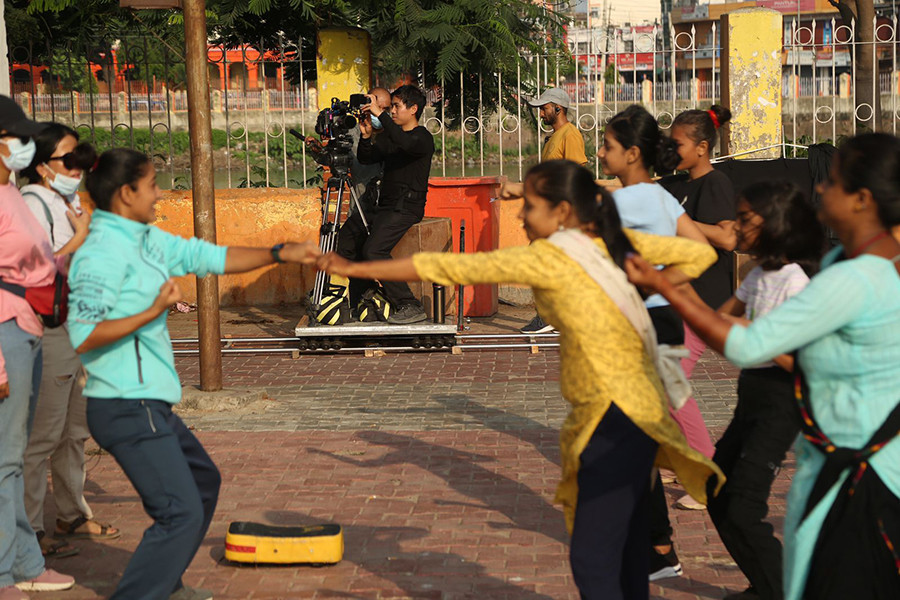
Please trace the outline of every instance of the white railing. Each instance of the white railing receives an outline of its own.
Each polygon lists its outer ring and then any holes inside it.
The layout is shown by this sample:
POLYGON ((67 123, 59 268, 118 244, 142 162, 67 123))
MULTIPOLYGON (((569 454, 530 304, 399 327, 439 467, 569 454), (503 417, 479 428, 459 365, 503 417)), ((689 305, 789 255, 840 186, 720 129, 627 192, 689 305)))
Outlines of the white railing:
MULTIPOLYGON (((642 103, 666 128, 682 110, 708 106, 720 100, 721 74, 716 22, 701 40, 695 28, 667 31, 665 41, 659 29, 628 32, 628 43, 637 52, 625 52, 621 30, 601 44, 592 36, 591 41, 578 47, 586 52, 566 57, 533 55, 521 57, 516 72, 472 77, 456 74, 452 93, 442 81, 426 90, 430 108, 423 123, 440 141, 432 172, 436 175, 507 175, 518 179, 538 157, 540 144, 550 132, 523 101, 553 86, 562 87, 574 101, 569 116, 585 136, 589 157, 600 143, 605 122, 631 103, 642 103), (451 131, 440 115, 458 113, 451 131), (494 103, 486 102, 485 89, 494 89, 494 103)), ((856 29, 830 21, 828 43, 821 43, 820 24, 800 25, 793 21, 788 44, 784 45, 782 89, 785 139, 788 144, 835 140, 875 121, 870 104, 860 102, 854 81, 858 65, 850 59, 865 43, 875 47, 876 90, 880 95, 884 130, 896 132, 900 114, 900 85, 897 74, 897 23, 876 23, 876 41, 856 42, 856 29)), ((233 89, 212 91, 210 98, 215 127, 226 130, 222 185, 305 185, 314 169, 303 145, 299 145, 287 133, 293 126, 304 135, 311 133, 318 102, 299 68, 300 80, 292 83, 285 79, 285 66, 292 61, 290 53, 279 52, 273 64, 280 76, 265 81, 277 89, 248 89, 247 81, 229 82, 233 89)), ((169 88, 148 92, 148 84, 124 87, 123 91, 86 94, 47 91, 46 86, 19 84, 13 90, 21 105, 41 119, 57 118, 85 128, 115 130, 117 141, 135 138, 125 134, 139 128, 167 134, 186 128, 186 93, 169 88)), ((155 152, 175 178, 174 157, 157 147, 155 152)), ((591 166, 600 177, 599 161, 592 157, 591 166)))
POLYGON ((861 41, 855 21, 849 25, 840 24, 834 19, 803 24, 794 18, 785 34, 789 37, 784 49, 787 60, 783 82, 785 136, 796 142, 836 141, 842 136, 855 135, 860 128, 874 130, 880 120, 880 130, 896 134, 900 120, 900 82, 898 78, 898 47, 900 43, 897 16, 893 15, 889 21, 875 17, 873 22, 874 40, 861 41), (860 89, 857 79, 862 66, 859 62, 863 49, 872 50, 871 72, 875 74, 868 89, 860 89), (875 102, 880 104, 880 119, 876 115, 875 102), (867 96, 872 99, 867 103, 860 98, 867 96))

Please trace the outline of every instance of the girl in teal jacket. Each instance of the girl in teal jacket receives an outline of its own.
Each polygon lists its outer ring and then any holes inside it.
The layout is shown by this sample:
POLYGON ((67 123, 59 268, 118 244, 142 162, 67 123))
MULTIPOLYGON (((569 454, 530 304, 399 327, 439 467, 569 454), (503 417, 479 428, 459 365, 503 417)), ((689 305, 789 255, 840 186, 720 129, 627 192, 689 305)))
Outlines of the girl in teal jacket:
POLYGON ((70 271, 69 325, 71 341, 82 357, 88 376, 86 387, 88 425, 95 440, 114 457, 136 489, 153 524, 146 531, 111 598, 133 600, 200 599, 213 598, 211 593, 184 587, 180 579, 198 549, 214 514, 221 477, 200 443, 171 409, 182 397, 166 322, 167 311, 182 295, 171 277, 244 272, 276 262, 312 263, 319 252, 314 243, 279 244, 272 248, 225 248, 196 239, 182 239, 150 225, 155 219, 155 206, 161 196, 154 167, 147 155, 128 149, 114 149, 104 153, 86 179, 86 186, 96 206, 87 240, 74 258, 70 271))

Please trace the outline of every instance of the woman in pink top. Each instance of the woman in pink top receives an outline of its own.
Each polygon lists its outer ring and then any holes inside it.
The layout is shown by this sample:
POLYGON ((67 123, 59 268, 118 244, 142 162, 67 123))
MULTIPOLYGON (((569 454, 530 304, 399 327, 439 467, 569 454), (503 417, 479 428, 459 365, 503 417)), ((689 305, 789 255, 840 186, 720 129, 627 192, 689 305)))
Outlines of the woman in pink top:
MULTIPOLYGON (((0 600, 20 600, 29 598, 23 591, 50 591, 70 589, 74 584, 74 578, 46 569, 40 547, 26 515, 24 497, 23 459, 30 422, 40 380, 42 324, 26 300, 8 291, 0 290, 0 600)), ((53 282, 57 269, 49 239, 11 180, 11 175, 29 165, 34 155, 34 143, 31 137, 42 129, 41 125, 30 120, 12 99, 0 95, 0 280, 28 288, 47 285, 53 282)))

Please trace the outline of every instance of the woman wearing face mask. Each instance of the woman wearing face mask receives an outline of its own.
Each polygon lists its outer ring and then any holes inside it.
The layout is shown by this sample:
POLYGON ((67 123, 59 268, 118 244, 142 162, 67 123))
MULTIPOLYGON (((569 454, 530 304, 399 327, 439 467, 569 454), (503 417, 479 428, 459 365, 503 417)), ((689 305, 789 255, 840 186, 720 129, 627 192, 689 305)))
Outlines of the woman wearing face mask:
MULTIPOLYGON (((52 540, 44 534, 44 501, 47 490, 47 463, 49 458, 57 516, 55 537, 74 539, 112 539, 119 536, 119 530, 95 521, 83 494, 85 481, 84 442, 90 436, 86 421, 82 365, 69 340, 68 325, 45 329, 43 340, 43 368, 33 427, 24 456, 25 501, 28 518, 40 542, 43 554, 60 558, 76 554, 78 550, 64 540, 52 540)), ((46 233, 57 256, 79 248, 88 234, 89 214, 82 211, 77 191, 85 173, 97 161, 96 153, 89 143, 79 143, 78 134, 66 125, 52 123, 34 137, 36 152, 31 164, 21 172, 31 183, 21 188, 23 198, 46 233)))
MULTIPOLYGON (((46 569, 40 547, 27 518, 24 501, 23 458, 41 371, 42 323, 26 299, 3 289, 0 293, 0 600, 21 600, 27 598, 23 591, 49 591, 70 589, 74 584, 74 578, 46 569)), ((28 288, 49 285, 54 281, 57 267, 49 239, 25 203, 19 191, 11 181, 11 175, 29 166, 35 153, 35 144, 31 137, 42 130, 43 126, 28 119, 20 107, 10 98, 0 95, 0 277, 4 282, 28 288)))

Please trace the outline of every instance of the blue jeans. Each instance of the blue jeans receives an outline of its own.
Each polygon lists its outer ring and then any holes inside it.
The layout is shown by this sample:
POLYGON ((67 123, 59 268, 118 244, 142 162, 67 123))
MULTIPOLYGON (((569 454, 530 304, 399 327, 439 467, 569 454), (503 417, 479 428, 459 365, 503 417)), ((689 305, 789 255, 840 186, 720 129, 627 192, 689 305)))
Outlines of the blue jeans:
POLYGON ((41 375, 41 338, 26 332, 13 319, 0 323, 0 348, 3 354, 9 385, 9 396, 0 401, 0 588, 12 585, 16 582, 31 579, 41 574, 44 569, 44 560, 34 532, 30 525, 25 511, 24 496, 23 457, 34 412, 41 375))
POLYGON ((145 532, 110 600, 167 600, 172 593, 182 586, 181 577, 199 548, 209 526, 216 507, 221 480, 220 474, 201 444, 172 410, 171 403, 155 400, 113 399, 88 398, 87 417, 90 432, 99 445, 113 456, 140 495, 145 510, 154 522, 145 532))

